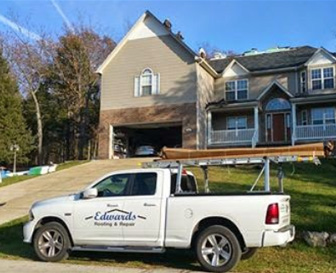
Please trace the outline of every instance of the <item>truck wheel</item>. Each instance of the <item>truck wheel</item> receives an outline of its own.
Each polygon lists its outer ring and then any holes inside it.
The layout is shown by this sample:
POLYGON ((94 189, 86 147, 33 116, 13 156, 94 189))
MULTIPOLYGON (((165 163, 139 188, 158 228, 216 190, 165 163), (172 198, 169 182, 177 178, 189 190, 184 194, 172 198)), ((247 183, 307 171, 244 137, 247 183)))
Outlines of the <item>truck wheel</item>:
POLYGON ((37 231, 34 237, 33 243, 35 252, 39 259, 43 261, 50 262, 57 262, 68 257, 68 252, 70 248, 70 241, 69 236, 65 228, 60 224, 56 222, 50 222, 40 227, 37 231))
POLYGON ((246 248, 246 250, 242 252, 241 260, 246 260, 252 258, 256 253, 258 249, 259 248, 246 248))
POLYGON ((196 252, 197 258, 199 262, 205 270, 213 272, 227 272, 235 267, 239 261, 241 257, 241 249, 238 241, 235 235, 232 231, 225 227, 216 225, 217 226, 212 226, 202 231, 199 235, 196 242, 196 252))

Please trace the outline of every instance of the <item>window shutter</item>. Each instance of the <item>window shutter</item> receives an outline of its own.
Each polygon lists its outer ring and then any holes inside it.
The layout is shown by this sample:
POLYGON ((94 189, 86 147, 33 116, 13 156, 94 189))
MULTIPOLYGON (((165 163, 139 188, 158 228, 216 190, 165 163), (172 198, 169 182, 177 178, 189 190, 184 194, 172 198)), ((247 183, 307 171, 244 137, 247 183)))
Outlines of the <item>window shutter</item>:
POLYGON ((137 75, 134 79, 134 97, 139 97, 140 95, 140 77, 138 76, 137 75))
POLYGON ((153 76, 153 81, 152 86, 153 92, 151 93, 155 94, 159 94, 160 92, 160 74, 158 73, 154 75, 153 76))

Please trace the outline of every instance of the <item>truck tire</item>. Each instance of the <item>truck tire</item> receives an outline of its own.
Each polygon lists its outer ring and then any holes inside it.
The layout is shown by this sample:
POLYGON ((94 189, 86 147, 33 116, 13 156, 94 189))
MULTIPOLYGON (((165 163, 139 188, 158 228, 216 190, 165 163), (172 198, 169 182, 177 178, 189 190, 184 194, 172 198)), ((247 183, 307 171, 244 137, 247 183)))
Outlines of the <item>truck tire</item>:
POLYGON ((241 257, 241 260, 246 260, 252 258, 256 253, 258 249, 259 248, 254 247, 256 248, 246 248, 244 252, 243 250, 241 257))
POLYGON ((64 226, 57 222, 50 222, 40 227, 36 232, 33 240, 33 244, 35 252, 39 259, 46 262, 57 262, 67 258, 69 254, 70 245, 70 239, 67 231, 64 226))
POLYGON ((227 272, 232 269, 237 265, 240 260, 241 256, 241 248, 239 243, 234 233, 229 229, 223 226, 215 225, 216 226, 211 226, 202 231, 199 235, 196 242, 196 255, 199 262, 205 270, 212 272, 227 272))

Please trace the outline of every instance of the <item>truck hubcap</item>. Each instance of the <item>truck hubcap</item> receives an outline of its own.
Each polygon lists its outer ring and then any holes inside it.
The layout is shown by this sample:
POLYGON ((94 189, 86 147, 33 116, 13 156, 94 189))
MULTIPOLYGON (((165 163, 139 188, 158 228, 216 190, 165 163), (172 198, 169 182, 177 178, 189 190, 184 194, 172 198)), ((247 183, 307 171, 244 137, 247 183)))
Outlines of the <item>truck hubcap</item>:
POLYGON ((54 230, 45 230, 41 235, 38 242, 38 246, 40 251, 44 256, 49 257, 53 257, 58 255, 59 253, 63 248, 63 239, 61 235, 58 231, 54 230))
POLYGON ((201 249, 202 255, 205 261, 210 265, 216 267, 222 266, 227 263, 230 259, 232 254, 232 251, 231 246, 229 242, 223 235, 219 234, 211 234, 204 240, 201 249))

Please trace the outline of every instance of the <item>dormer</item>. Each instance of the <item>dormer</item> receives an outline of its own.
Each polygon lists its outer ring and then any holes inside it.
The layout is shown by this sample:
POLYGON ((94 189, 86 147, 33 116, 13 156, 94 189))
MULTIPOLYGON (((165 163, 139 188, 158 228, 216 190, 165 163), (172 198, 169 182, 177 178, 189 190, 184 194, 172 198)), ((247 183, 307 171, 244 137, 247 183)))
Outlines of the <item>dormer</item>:
POLYGON ((319 48, 304 65, 304 68, 300 72, 300 92, 305 94, 308 90, 308 93, 327 93, 334 92, 336 84, 335 82, 336 64, 336 57, 324 48, 319 48))

